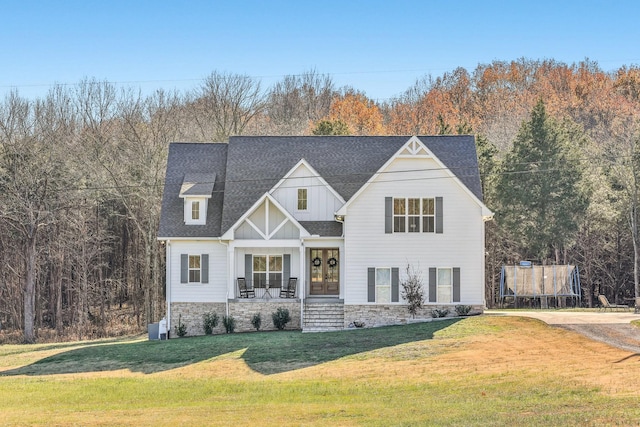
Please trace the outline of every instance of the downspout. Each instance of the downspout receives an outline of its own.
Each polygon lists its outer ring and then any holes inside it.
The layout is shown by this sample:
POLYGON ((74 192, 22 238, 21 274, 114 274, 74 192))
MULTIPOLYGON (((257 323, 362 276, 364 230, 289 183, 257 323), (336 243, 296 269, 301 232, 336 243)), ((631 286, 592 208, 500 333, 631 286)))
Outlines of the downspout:
MULTIPOLYGON (((347 246, 345 235, 346 224, 345 223, 345 215, 334 215, 334 219, 338 222, 342 224, 342 233, 341 237, 343 240, 343 246, 344 250, 342 251, 341 256, 342 260, 341 261, 343 266, 346 266, 347 264, 346 260, 347 246)), ((343 303, 345 294, 344 290, 347 280, 348 268, 341 268, 340 271, 344 278, 344 283, 340 286, 340 290, 343 295, 343 303)), ((343 304, 343 315, 344 313, 344 302, 343 304)), ((344 328, 344 322, 343 324, 343 330, 344 328)))
POLYGON ((166 310, 167 322, 167 338, 169 338, 171 329, 171 290, 172 286, 171 275, 171 267, 172 263, 171 254, 171 240, 166 240, 166 253, 165 258, 166 256, 166 286, 167 298, 166 296, 167 304, 166 310))
POLYGON ((306 287, 306 280, 305 257, 305 250, 304 241, 302 237, 300 240, 300 246, 299 255, 300 259, 299 264, 300 272, 299 276, 301 277, 300 286, 300 297, 301 301, 300 312, 300 324, 301 330, 304 330, 304 303, 306 287))
MULTIPOLYGON (((481 267, 482 275, 482 290, 481 299, 484 304, 484 308, 487 309, 488 308, 486 296, 486 287, 487 283, 486 268, 486 258, 488 254, 486 247, 486 222, 493 220, 493 215, 488 216, 483 216, 482 219, 481 235, 482 247, 481 267)), ((494 285, 493 280, 491 283, 492 290, 494 285)), ((492 304, 496 303, 492 300, 492 304)), ((496 293, 492 292, 494 295, 496 293)))

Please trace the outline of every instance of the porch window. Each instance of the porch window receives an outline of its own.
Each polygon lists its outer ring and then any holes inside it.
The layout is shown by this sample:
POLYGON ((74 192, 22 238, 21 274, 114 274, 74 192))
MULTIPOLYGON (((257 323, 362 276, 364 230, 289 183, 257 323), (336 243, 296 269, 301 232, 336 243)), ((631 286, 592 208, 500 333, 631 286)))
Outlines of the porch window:
POLYGON ((308 209, 307 188, 298 188, 297 193, 298 198, 297 199, 297 210, 300 211, 305 211, 308 209))
POLYGON ((375 285, 376 283, 376 303, 387 303, 391 302, 391 268, 376 268, 375 285))
POLYGON ((191 283, 201 283, 201 255, 189 255, 188 263, 188 273, 189 277, 188 282, 191 283))
POLYGON ((281 287, 283 272, 283 259, 282 255, 253 255, 253 283, 255 288, 264 288, 268 284, 270 288, 277 288, 281 287))

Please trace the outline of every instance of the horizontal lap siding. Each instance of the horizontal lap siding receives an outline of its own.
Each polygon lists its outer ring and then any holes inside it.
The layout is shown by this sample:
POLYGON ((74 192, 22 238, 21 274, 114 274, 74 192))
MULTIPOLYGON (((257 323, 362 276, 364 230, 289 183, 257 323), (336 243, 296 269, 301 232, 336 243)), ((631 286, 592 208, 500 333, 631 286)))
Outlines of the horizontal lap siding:
POLYGON ((226 276, 227 272, 227 255, 226 246, 216 242, 190 241, 171 241, 171 298, 172 302, 226 302, 227 288, 226 276), (180 282, 181 264, 181 254, 198 255, 209 254, 209 278, 208 283, 196 284, 186 284, 180 282))
POLYGON ((345 304, 367 303, 367 267, 399 267, 401 281, 406 277, 405 271, 407 264, 422 272, 424 288, 428 285, 428 267, 461 267, 461 303, 482 304, 482 291, 484 284, 484 274, 482 270, 483 244, 481 209, 475 201, 461 189, 453 179, 446 177, 443 171, 433 171, 439 168, 434 161, 427 159, 401 159, 391 164, 391 170, 405 169, 416 171, 409 173, 395 173, 383 174, 378 180, 391 182, 374 182, 349 207, 346 218, 346 257, 348 265, 348 284, 345 295, 345 304), (437 197, 443 197, 444 220, 444 233, 405 233, 385 234, 385 197, 437 197))

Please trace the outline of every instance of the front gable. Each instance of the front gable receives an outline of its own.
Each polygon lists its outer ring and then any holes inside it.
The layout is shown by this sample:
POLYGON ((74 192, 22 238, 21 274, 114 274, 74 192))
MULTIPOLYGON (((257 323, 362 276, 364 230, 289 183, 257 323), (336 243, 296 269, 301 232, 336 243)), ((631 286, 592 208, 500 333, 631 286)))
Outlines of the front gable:
POLYGON ((347 214, 348 207, 375 182, 388 182, 397 183, 398 189, 403 189, 403 183, 424 180, 424 182, 438 180, 449 179, 456 183, 459 189, 472 199, 481 209, 483 218, 490 218, 494 215, 475 194, 416 136, 412 136, 377 172, 335 213, 342 216, 347 214))
POLYGON ((300 221, 333 221, 335 212, 346 202, 305 159, 301 159, 269 192, 293 217, 300 221))
POLYGON ((309 236, 309 233, 302 227, 298 221, 281 206, 277 200, 266 192, 222 237, 225 240, 232 240, 237 239, 244 240, 248 239, 263 240, 297 239, 309 236))

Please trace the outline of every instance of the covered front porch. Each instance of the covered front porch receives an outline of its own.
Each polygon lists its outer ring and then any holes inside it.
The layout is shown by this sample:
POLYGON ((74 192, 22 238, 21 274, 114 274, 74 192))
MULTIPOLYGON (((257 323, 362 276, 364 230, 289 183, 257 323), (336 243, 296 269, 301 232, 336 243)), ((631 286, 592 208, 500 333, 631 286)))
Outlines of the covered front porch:
POLYGON ((246 299, 263 301, 314 298, 343 298, 344 269, 342 267, 344 260, 343 241, 336 239, 330 239, 305 241, 293 240, 268 241, 258 240, 253 241, 239 240, 228 245, 229 273, 228 298, 236 300, 246 299))

